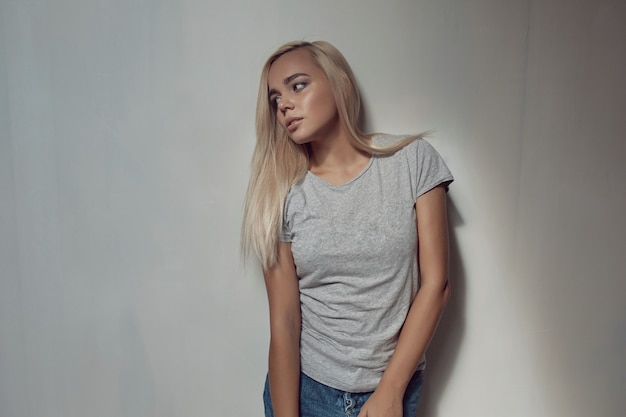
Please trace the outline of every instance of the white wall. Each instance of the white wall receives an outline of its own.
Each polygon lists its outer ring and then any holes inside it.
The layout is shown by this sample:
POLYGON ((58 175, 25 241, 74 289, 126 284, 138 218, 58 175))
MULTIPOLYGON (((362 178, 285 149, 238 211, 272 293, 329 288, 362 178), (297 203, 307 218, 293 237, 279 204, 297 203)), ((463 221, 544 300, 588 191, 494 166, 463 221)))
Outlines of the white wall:
POLYGON ((84 0, 31 1, 3 0, 0 4, 0 417, 81 416, 262 416, 260 393, 265 372, 268 331, 265 292, 257 270, 245 275, 238 260, 239 225, 254 137, 254 110, 259 70, 264 60, 279 44, 292 39, 327 39, 344 51, 362 85, 370 129, 398 133, 437 129, 433 141, 458 178, 450 191, 454 295, 432 346, 421 416, 619 416, 626 407, 626 281, 622 263, 626 249, 626 224, 622 218, 626 202, 626 48, 626 5, 623 1, 559 0, 394 1, 350 0, 236 2, 84 0))

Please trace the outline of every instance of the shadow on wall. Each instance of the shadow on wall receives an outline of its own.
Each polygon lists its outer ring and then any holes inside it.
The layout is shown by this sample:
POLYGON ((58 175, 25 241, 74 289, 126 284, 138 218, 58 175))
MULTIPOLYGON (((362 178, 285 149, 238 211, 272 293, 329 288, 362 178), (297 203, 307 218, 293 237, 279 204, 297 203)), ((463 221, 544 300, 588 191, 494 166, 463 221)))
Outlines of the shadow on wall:
POLYGON ((465 276, 457 240, 454 233, 455 229, 463 224, 463 220, 450 197, 448 197, 448 212, 450 228, 450 269, 449 273, 451 285, 451 296, 432 341, 429 346, 427 353, 427 366, 424 385, 422 389, 418 417, 437 417, 439 404, 455 365, 465 330, 465 301, 466 293, 465 276))

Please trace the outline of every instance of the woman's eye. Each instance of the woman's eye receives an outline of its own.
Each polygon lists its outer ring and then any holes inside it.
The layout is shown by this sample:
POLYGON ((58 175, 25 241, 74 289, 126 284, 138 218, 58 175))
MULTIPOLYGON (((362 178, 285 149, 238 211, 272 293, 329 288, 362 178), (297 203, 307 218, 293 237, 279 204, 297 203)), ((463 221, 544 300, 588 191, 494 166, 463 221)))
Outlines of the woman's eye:
POLYGON ((293 85, 294 92, 295 91, 299 91, 303 89, 306 85, 306 83, 302 82, 298 82, 293 85))
POLYGON ((278 105, 281 99, 281 96, 275 95, 277 96, 272 97, 270 100, 273 105, 276 106, 278 105))

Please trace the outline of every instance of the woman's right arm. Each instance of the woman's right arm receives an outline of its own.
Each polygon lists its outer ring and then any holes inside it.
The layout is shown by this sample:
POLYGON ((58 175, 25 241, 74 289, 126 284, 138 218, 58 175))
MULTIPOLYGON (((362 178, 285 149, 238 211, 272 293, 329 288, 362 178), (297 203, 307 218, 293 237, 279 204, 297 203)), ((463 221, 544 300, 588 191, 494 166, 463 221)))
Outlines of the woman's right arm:
POLYGON ((272 403, 275 417, 299 417, 300 350, 301 314, 298 281, 296 274, 290 243, 280 242, 278 252, 278 264, 264 270, 264 276, 269 301, 271 337, 269 351, 269 380, 272 403))

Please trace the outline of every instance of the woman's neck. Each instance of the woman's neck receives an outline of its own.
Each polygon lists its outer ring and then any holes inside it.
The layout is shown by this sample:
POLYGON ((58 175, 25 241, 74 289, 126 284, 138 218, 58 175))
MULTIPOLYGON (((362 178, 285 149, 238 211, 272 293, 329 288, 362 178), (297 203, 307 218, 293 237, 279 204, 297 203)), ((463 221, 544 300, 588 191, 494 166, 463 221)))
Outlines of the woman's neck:
POLYGON ((336 185, 346 183, 358 175, 366 166, 369 162, 371 155, 354 147, 348 136, 347 132, 343 132, 330 140, 310 142, 310 158, 309 169, 312 173, 330 183, 336 185))

